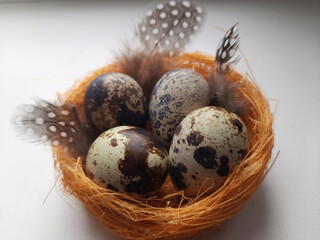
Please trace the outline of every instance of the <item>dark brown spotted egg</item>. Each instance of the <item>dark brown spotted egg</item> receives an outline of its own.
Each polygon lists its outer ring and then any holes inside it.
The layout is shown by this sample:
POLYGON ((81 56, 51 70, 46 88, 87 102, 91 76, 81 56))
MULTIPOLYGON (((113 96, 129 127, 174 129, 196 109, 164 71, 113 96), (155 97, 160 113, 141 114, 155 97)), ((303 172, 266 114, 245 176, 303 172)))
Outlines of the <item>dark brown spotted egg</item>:
POLYGON ((227 111, 222 108, 210 106, 196 110, 189 114, 180 124, 175 132, 169 152, 168 160, 171 177, 175 185, 188 196, 194 196, 205 191, 210 194, 223 185, 228 176, 241 161, 247 153, 250 146, 249 133, 243 121, 235 114, 227 111))
POLYGON ((144 129, 131 126, 120 126, 111 129, 103 133, 94 141, 89 150, 86 161, 86 166, 87 174, 93 181, 102 186, 119 192, 137 195, 143 195, 157 190, 162 185, 166 178, 167 174, 167 151, 162 145, 151 133, 144 129))
POLYGON ((84 104, 86 116, 95 127, 102 132, 116 126, 125 125, 130 125, 144 128, 146 125, 148 117, 147 105, 145 97, 141 88, 136 81, 127 75, 120 73, 108 73, 100 76, 92 81, 86 91, 84 104))
POLYGON ((170 142, 175 131, 180 122, 191 112, 202 107, 209 105, 209 87, 207 81, 199 74, 193 70, 189 69, 176 69, 167 73, 158 81, 153 90, 150 100, 149 111, 150 125, 154 134, 165 146, 169 146, 170 142))

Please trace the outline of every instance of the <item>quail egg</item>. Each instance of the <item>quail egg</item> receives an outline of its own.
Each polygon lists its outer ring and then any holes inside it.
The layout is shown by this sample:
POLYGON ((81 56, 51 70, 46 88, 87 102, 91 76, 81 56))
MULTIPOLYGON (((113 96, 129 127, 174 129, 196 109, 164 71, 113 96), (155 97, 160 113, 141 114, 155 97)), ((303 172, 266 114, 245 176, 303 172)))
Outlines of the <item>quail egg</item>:
POLYGON ((101 132, 116 126, 125 125, 130 125, 145 128, 148 118, 147 102, 142 90, 136 81, 127 75, 120 73, 108 73, 100 76, 92 81, 86 91, 84 104, 86 116, 93 125, 95 127, 101 132))
POLYGON ((93 181, 102 186, 119 192, 137 195, 143 195, 155 191, 161 187, 167 176, 167 151, 162 145, 151 133, 144 129, 131 126, 120 126, 111 129, 103 133, 94 141, 89 150, 85 163, 87 174, 93 181))
POLYGON ((246 155, 249 149, 250 145, 249 133, 243 121, 236 115, 222 108, 209 106, 194 111, 187 116, 180 124, 176 130, 170 147, 168 160, 171 178, 178 189, 183 190, 186 195, 192 197, 205 191, 209 194, 213 192, 223 185, 228 176, 246 155))
POLYGON ((169 146, 171 140, 175 130, 184 117, 192 111, 208 105, 210 100, 209 97, 209 87, 207 81, 199 74, 193 70, 189 69, 176 69, 165 74, 156 84, 152 92, 150 100, 149 111, 150 125, 154 134, 165 146, 169 146))

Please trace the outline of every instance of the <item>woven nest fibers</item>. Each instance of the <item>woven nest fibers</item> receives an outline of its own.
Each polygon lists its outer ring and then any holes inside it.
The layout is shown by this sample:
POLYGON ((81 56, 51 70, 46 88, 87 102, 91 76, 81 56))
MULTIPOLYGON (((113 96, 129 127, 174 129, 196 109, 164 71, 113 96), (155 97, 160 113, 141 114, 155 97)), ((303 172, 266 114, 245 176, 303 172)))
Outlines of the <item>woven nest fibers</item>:
MULTIPOLYGON (((119 237, 126 239, 154 239, 163 238, 172 239, 188 237, 200 232, 219 228, 221 224, 241 209, 261 184, 268 171, 268 166, 270 162, 274 140, 272 125, 273 118, 270 112, 267 100, 256 83, 251 81, 235 71, 230 71, 229 76, 230 81, 241 81, 241 95, 250 104, 250 110, 241 116, 249 131, 251 140, 251 147, 249 153, 235 169, 221 188, 209 195, 201 195, 195 198, 188 198, 180 191, 175 190, 169 177, 159 191, 146 198, 131 196, 100 187, 89 179, 83 170, 81 158, 70 158, 59 146, 53 148, 56 170, 63 192, 80 200, 90 214, 100 221, 105 227, 119 237)), ((61 96, 65 100, 72 101, 80 113, 83 108, 84 94, 90 82, 98 76, 110 72, 120 72, 127 73, 120 63, 115 63, 101 68, 95 71, 81 81, 76 83, 73 87, 61 96)), ((171 71, 169 61, 175 61, 175 68, 191 68, 201 74, 208 80, 209 68, 214 66, 214 57, 195 53, 187 53, 172 59, 163 59, 163 64, 164 71, 171 71)), ((140 83, 144 91, 146 86, 140 83)))

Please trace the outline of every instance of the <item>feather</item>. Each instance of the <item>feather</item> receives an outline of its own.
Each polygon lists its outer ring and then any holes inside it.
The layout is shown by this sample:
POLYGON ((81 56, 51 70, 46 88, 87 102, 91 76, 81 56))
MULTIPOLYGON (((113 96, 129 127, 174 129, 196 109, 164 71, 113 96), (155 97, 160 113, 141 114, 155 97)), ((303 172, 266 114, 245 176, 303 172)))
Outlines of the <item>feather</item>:
POLYGON ((216 55, 216 59, 215 63, 216 67, 210 74, 209 78, 211 105, 219 106, 231 112, 233 112, 239 115, 245 112, 249 109, 248 105, 240 96, 239 90, 241 87, 241 82, 231 82, 228 78, 228 74, 241 58, 235 57, 239 45, 240 39, 238 31, 238 24, 236 24, 228 30, 217 49, 216 55))
POLYGON ((237 23, 227 31, 218 48, 216 54, 216 72, 218 73, 225 74, 229 72, 232 68, 240 59, 239 57, 233 58, 236 56, 236 52, 239 46, 240 40, 238 29, 238 23, 237 23))
POLYGON ((87 144, 84 130, 80 123, 75 107, 70 103, 59 106, 39 98, 34 98, 35 104, 22 104, 17 107, 13 116, 12 121, 14 129, 28 142, 44 144, 44 143, 48 143, 54 146, 64 146, 66 151, 72 155, 74 154, 78 155, 80 153, 84 154, 88 148, 88 144, 87 144))
POLYGON ((189 41, 192 35, 198 31, 204 22, 205 15, 201 7, 194 4, 193 2, 184 0, 164 0, 159 2, 153 9, 148 11, 140 23, 136 32, 138 37, 146 49, 153 51, 155 49, 159 51, 181 51, 189 41))
MULTIPOLYGON (((150 57, 148 52, 131 49, 127 44, 125 49, 116 59, 115 64, 119 67, 121 71, 128 75, 137 81, 143 90, 147 100, 149 100, 153 87, 156 83, 168 70, 169 64, 164 61, 169 57, 169 52, 160 52, 156 51, 150 57)), ((170 68, 174 67, 172 65, 170 68)))

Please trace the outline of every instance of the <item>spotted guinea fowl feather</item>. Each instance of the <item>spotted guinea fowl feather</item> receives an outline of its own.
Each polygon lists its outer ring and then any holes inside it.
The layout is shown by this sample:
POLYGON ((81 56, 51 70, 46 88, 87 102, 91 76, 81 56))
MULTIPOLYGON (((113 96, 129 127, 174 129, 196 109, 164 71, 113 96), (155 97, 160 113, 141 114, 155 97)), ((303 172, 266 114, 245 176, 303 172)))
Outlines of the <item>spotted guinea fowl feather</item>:
POLYGON ((235 55, 239 46, 240 40, 238 29, 238 23, 237 23, 227 31, 218 48, 216 54, 216 71, 223 74, 229 72, 231 69, 240 59, 239 57, 235 57, 235 55))
POLYGON ((12 121, 14 129, 19 133, 24 140, 35 143, 49 143, 55 146, 64 146, 66 151, 73 154, 73 152, 82 153, 86 148, 84 133, 82 128, 76 111, 73 105, 69 103, 59 106, 51 103, 43 99, 38 98, 34 98, 35 104, 23 104, 18 106, 15 110, 12 121))
POLYGON ((238 24, 236 24, 228 30, 217 49, 215 63, 216 68, 211 74, 209 78, 210 89, 211 97, 211 104, 222 107, 231 112, 238 114, 242 114, 248 110, 248 104, 244 100, 240 98, 239 89, 241 87, 241 83, 237 82, 233 82, 228 79, 228 74, 237 63, 240 59, 240 57, 235 55, 239 46, 240 40, 238 29, 238 24))
POLYGON ((194 2, 183 0, 164 0, 157 4, 153 9, 148 11, 138 26, 137 33, 138 37, 145 47, 147 49, 162 51, 181 51, 189 41, 192 35, 193 35, 199 30, 203 23, 205 15, 201 7, 194 4, 194 2))

